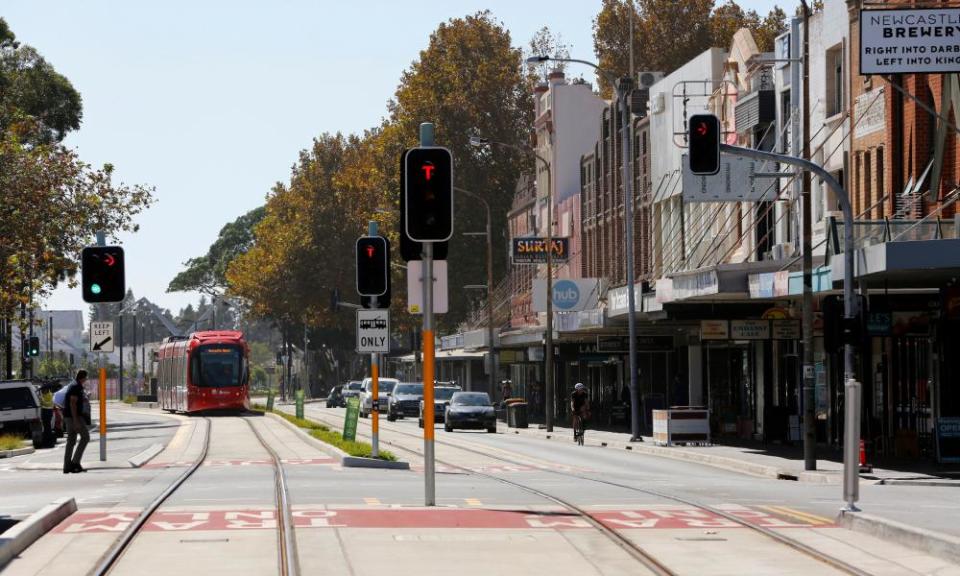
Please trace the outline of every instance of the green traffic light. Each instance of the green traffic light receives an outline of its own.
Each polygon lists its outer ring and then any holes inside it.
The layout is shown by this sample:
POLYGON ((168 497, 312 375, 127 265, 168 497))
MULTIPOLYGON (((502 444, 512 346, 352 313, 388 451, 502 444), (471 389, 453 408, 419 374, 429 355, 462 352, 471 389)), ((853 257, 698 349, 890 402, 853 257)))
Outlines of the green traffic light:
POLYGON ((90 291, 94 294, 100 294, 101 292, 101 288, 99 284, 95 283, 92 283, 90 287, 90 291))

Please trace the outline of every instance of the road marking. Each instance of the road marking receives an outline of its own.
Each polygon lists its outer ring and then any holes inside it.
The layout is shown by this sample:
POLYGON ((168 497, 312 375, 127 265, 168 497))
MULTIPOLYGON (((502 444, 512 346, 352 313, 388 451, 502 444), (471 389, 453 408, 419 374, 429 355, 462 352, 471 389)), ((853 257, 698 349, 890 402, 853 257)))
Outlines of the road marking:
POLYGON ((465 501, 467 505, 472 506, 482 506, 482 504, 480 500, 476 498, 466 498, 465 501))
POLYGON ((800 511, 789 507, 783 506, 766 505, 761 507, 770 511, 796 519, 798 519, 806 523, 817 525, 829 525, 834 523, 830 519, 820 516, 800 511))
MULTIPOLYGON (((296 528, 328 528, 332 527, 405 529, 412 528, 454 529, 459 528, 556 530, 589 529, 593 526, 578 514, 531 509, 497 510, 477 508, 438 507, 434 508, 300 508, 292 512, 296 528)), ((169 510, 156 512, 143 527, 145 531, 162 532, 276 530, 275 510, 236 507, 216 510, 169 510)), ((627 507, 617 510, 598 510, 591 512, 592 517, 613 529, 744 529, 740 524, 706 510, 689 507, 666 508, 660 507, 639 508, 627 507)), ((136 518, 138 511, 85 511, 76 513, 55 528, 54 533, 98 533, 122 531, 136 518)), ((759 510, 737 507, 726 510, 745 522, 769 528, 822 528, 832 523, 821 517, 783 507, 772 507, 777 515, 759 510), (803 522, 788 521, 783 518, 788 513, 803 522)), ((479 499, 465 499, 470 506, 480 505, 479 499)), ((365 498, 368 504, 379 499, 365 498)))
POLYGON ((364 498, 365 503, 368 505, 381 505, 381 501, 377 498, 364 498))

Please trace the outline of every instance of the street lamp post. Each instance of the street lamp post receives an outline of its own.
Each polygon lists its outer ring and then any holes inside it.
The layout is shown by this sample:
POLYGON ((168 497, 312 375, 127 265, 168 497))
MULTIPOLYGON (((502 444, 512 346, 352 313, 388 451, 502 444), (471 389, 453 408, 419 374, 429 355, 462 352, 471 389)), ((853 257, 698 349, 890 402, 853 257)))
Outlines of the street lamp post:
POLYGON ((496 378, 495 369, 496 365, 495 354, 495 341, 492 292, 493 286, 492 243, 492 234, 491 211, 488 201, 479 195, 466 189, 455 187, 454 191, 463 193, 481 202, 485 206, 486 220, 486 229, 485 233, 486 239, 487 276, 486 295, 488 310, 487 328, 488 332, 488 393, 492 401, 494 397, 496 385, 496 378))
POLYGON ((519 151, 524 154, 532 155, 535 159, 545 165, 547 177, 547 222, 545 238, 546 250, 546 324, 545 347, 545 425, 548 432, 553 432, 554 395, 555 391, 554 378, 553 327, 553 289, 552 226, 553 222, 552 209, 553 196, 552 189, 551 167, 550 162, 532 150, 506 143, 498 142, 474 136, 470 138, 470 144, 474 146, 495 145, 519 151))
POLYGON ((622 177, 624 189, 625 211, 625 239, 628 312, 628 322, 631 413, 631 441, 642 442, 640 427, 640 413, 639 390, 637 381, 636 338, 635 312, 636 308, 634 288, 635 284, 634 257, 633 205, 634 201, 631 165, 632 153, 630 130, 630 113, 628 95, 633 83, 632 77, 624 77, 619 80, 610 72, 591 62, 577 59, 553 57, 540 55, 528 58, 527 63, 536 64, 549 61, 583 64, 592 68, 604 77, 615 89, 621 115, 622 145, 622 177))

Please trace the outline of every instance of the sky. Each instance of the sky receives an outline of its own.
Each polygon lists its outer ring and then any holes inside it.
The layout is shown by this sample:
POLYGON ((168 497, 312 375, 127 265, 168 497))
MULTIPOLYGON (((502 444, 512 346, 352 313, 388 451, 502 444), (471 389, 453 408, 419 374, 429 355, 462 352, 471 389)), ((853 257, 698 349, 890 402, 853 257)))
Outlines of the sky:
MULTIPOLYGON (((429 43, 429 35, 442 21, 488 9, 507 27, 516 46, 524 46, 543 25, 560 35, 574 57, 593 60, 592 21, 601 7, 601 0, 557 0, 553 3, 516 0, 229 0, 131 2, 120 0, 2 0, 0 12, 20 41, 33 46, 82 93, 84 112, 82 127, 65 140, 90 165, 115 164, 115 182, 155 186, 155 204, 138 218, 139 232, 118 238, 126 251, 128 289, 174 312, 200 298, 196 293, 166 293, 166 287, 188 258, 204 255, 223 225, 261 204, 273 183, 286 180, 299 152, 324 132, 358 133, 379 123, 403 73, 429 43)), ((44 305, 51 309, 86 309, 78 288, 59 287, 44 305)), ((790 14, 794 1, 738 0, 741 6, 765 14, 777 2, 790 14)))

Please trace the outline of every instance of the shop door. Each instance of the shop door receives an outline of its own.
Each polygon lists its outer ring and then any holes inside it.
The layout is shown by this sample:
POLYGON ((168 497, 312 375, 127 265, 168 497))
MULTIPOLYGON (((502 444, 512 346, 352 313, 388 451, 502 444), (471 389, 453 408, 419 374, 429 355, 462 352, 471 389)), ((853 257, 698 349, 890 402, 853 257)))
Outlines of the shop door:
POLYGON ((929 337, 904 336, 891 338, 890 373, 890 390, 892 401, 894 424, 894 449, 897 456, 915 457, 932 454, 932 434, 930 375, 929 371, 930 351, 929 337))

